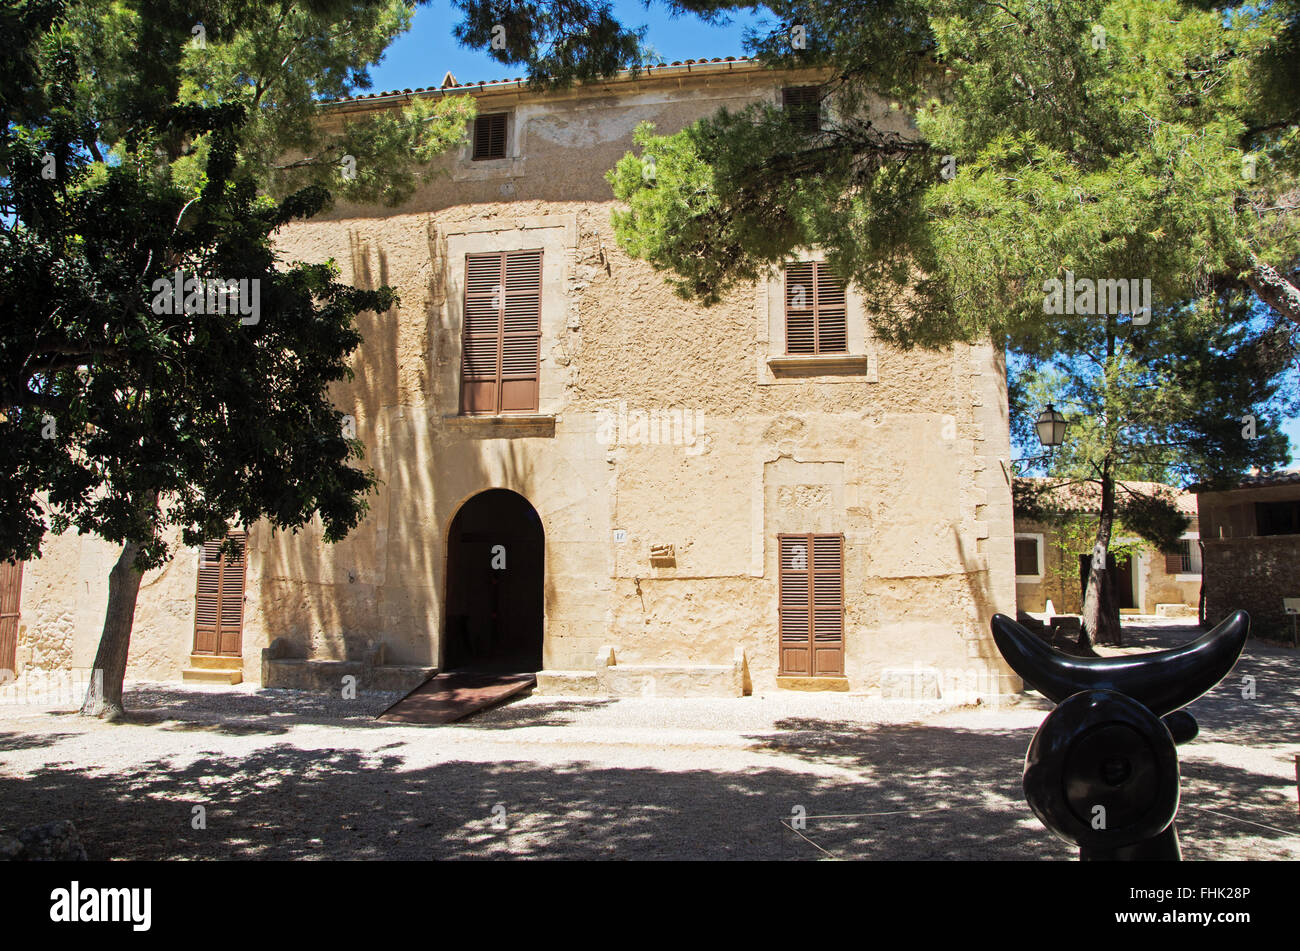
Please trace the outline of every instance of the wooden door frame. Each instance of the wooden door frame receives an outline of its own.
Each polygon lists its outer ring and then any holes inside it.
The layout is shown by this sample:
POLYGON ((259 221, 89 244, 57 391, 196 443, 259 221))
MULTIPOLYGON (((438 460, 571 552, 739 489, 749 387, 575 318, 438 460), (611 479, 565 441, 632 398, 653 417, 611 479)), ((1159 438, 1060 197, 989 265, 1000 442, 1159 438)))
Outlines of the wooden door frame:
MULTIPOLYGON (((223 630, 222 611, 225 588, 226 569, 233 566, 227 562, 226 552, 220 552, 217 567, 216 623, 213 633, 214 641, 214 651, 200 650, 197 643, 198 633, 198 592, 199 577, 196 575, 195 620, 192 637, 192 654, 210 657, 242 657, 242 639, 245 616, 247 585, 248 547, 248 534, 246 530, 232 530, 227 537, 233 535, 242 536, 243 556, 239 567, 243 577, 241 588, 241 596, 238 603, 239 613, 237 628, 237 647, 233 653, 223 651, 221 646, 223 630)), ((205 544, 199 551, 199 573, 202 571, 205 544)))
POLYGON ((777 606, 778 676, 789 677, 819 677, 844 678, 846 647, 845 615, 846 611, 846 571, 845 558, 846 546, 844 533, 826 532, 813 532, 805 533, 783 532, 777 535, 777 569, 778 591, 777 606), (790 672, 784 666, 785 653, 782 626, 782 606, 784 602, 784 571, 781 561, 783 539, 804 539, 807 544, 807 567, 805 572, 807 581, 808 639, 808 668, 806 672, 790 672), (838 672, 818 672, 817 667, 815 538, 838 538, 840 591, 839 611, 840 625, 839 651, 840 663, 838 672))
POLYGON ((5 572, 7 581, 12 588, 0 587, 0 670, 8 670, 17 675, 17 644, 19 623, 21 616, 21 605, 22 583, 25 564, 22 560, 0 563, 0 569, 5 572), (13 592, 13 611, 7 612, 3 611, 4 597, 9 591, 13 592), (7 626, 13 630, 6 633, 7 626))

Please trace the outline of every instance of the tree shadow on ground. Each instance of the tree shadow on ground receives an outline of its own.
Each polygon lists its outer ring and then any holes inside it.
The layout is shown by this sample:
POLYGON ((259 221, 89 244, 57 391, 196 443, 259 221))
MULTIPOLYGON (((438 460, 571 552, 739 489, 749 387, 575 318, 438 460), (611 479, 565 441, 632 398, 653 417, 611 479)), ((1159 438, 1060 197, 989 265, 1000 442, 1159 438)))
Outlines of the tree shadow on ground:
MULTIPOLYGON (((777 733, 751 736, 753 753, 795 757, 799 764, 737 770, 596 767, 587 762, 543 763, 519 759, 491 762, 454 761, 410 769, 399 751, 305 750, 283 742, 241 755, 201 753, 193 760, 158 759, 119 768, 46 764, 24 780, 0 775, 0 828, 13 828, 57 817, 75 821, 92 858, 173 859, 414 859, 471 857, 777 859, 1070 859, 1074 849, 1051 836, 1028 811, 1019 786, 1020 762, 1033 729, 971 730, 912 724, 875 726, 794 717, 779 724, 777 733), (206 808, 206 829, 191 828, 195 805, 206 808), (789 826, 800 814, 806 817, 799 835, 789 826), (504 828, 493 826, 497 805, 504 828)), ((1262 836, 1272 847, 1264 854, 1285 856, 1285 839, 1238 822, 1185 811, 1182 824, 1187 857, 1238 856, 1262 836)), ((1257 795, 1277 780, 1241 769, 1200 768, 1186 801, 1213 809, 1257 795)))
POLYGON ((0 751, 12 751, 50 747, 61 741, 77 735, 70 733, 47 733, 33 734, 14 732, 0 733, 0 751))
MULTIPOLYGON (((1296 744, 1300 737, 1300 655, 1294 650, 1269 645, 1250 639, 1233 671, 1218 685, 1186 709, 1199 721, 1201 740, 1251 746, 1296 744)), ((1205 630, 1193 624, 1150 626, 1132 625, 1125 628, 1126 653, 1171 649, 1201 636, 1205 630)))
POLYGON ((543 704, 520 705, 517 701, 532 696, 531 692, 524 692, 500 704, 485 709, 455 722, 456 727, 493 730, 510 729, 524 727, 565 726, 577 723, 579 714, 609 706, 617 701, 610 699, 595 699, 575 700, 549 699, 543 704))

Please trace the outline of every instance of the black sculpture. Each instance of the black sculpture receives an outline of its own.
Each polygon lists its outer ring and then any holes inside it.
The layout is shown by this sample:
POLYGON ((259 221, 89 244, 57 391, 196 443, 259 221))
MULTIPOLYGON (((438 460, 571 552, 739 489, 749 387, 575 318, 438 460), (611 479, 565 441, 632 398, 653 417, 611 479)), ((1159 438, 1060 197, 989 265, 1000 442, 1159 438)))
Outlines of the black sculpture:
POLYGON ((1036 733, 1027 751, 1023 781, 1026 798, 1032 810, 1051 831, 1079 846, 1081 860, 1180 859, 1174 820, 1179 805, 1179 768, 1176 745, 1194 739, 1199 727, 1184 707, 1217 685, 1234 667, 1249 634, 1249 616, 1239 610, 1200 638, 1172 650, 1108 658, 1079 658, 1059 652, 1005 614, 992 617, 994 641, 1007 662, 1022 679, 1057 704, 1036 733))

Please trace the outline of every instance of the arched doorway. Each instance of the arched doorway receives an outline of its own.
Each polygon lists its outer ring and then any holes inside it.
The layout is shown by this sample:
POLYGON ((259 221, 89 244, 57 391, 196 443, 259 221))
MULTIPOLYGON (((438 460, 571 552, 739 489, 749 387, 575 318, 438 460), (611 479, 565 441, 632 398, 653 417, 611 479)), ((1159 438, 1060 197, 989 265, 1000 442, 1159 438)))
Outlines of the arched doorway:
POLYGON ((453 519, 448 538, 443 670, 477 670, 511 672, 532 672, 542 668, 544 588, 544 532, 539 514, 523 496, 503 488, 481 492, 465 502, 453 519))

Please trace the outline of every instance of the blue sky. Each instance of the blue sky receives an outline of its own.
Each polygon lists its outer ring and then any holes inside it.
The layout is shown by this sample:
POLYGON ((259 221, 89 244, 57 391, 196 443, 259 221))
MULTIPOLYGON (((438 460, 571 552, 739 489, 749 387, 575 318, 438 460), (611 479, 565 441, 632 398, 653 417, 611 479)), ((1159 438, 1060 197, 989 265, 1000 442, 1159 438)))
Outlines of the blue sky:
MULTIPOLYGON (((462 82, 507 78, 522 75, 522 68, 502 66, 482 52, 461 47, 451 34, 451 27, 461 19, 448 0, 435 0, 418 8, 410 31, 395 41, 379 66, 371 70, 375 91, 437 86, 448 69, 462 82)), ((645 41, 667 61, 744 55, 742 44, 744 26, 760 22, 760 18, 747 13, 738 14, 728 26, 710 26, 689 15, 673 19, 659 3, 647 10, 643 3, 615 0, 613 8, 624 25, 649 27, 645 41)))
MULTIPOLYGON (((462 82, 506 78, 522 75, 522 68, 503 67, 481 51, 463 48, 451 34, 451 27, 460 18, 448 0, 437 0, 416 9, 411 30, 395 41, 380 64, 371 70, 375 91, 437 86, 448 69, 462 82)), ((623 24, 648 27, 646 41, 666 61, 744 55, 743 38, 745 28, 763 23, 762 18, 748 13, 737 14, 728 25, 710 26, 689 15, 673 19, 659 3, 648 9, 638 0, 617 0, 613 5, 623 24)), ((1292 445, 1291 466, 1297 466, 1296 446, 1300 444, 1300 419, 1291 419, 1285 428, 1292 445)))

